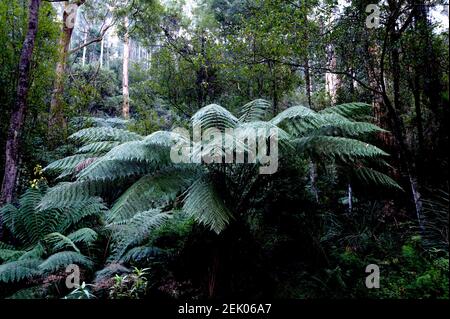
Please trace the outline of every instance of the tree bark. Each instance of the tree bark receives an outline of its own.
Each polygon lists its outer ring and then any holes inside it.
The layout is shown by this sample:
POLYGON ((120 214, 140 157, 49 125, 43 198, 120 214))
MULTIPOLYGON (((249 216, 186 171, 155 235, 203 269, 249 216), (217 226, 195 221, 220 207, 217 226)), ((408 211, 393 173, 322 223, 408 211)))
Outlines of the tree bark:
POLYGON ((123 99, 122 114, 124 119, 129 119, 129 73, 128 69, 129 65, 129 56, 130 50, 129 45, 128 22, 128 18, 125 18, 125 26, 127 30, 124 36, 123 51, 123 76, 122 80, 123 88, 123 99))
MULTIPOLYGON (((83 4, 86 0, 80 0, 76 2, 74 7, 71 7, 68 1, 64 1, 63 19, 62 30, 59 42, 59 59, 57 63, 54 87, 51 99, 50 107, 49 130, 49 139, 51 143, 61 134, 61 128, 64 132, 66 125, 63 112, 63 101, 64 85, 68 55, 69 55, 70 44, 75 23, 78 6, 83 4), (75 12, 68 10, 73 8, 75 12)), ((85 63, 85 54, 83 54, 83 60, 85 63)))
MULTIPOLYGON (((38 27, 38 17, 41 0, 31 0, 29 4, 28 23, 28 30, 21 51, 18 70, 18 80, 16 101, 12 111, 8 133, 6 146, 5 163, 5 167, 0 200, 0 204, 11 203, 14 195, 18 171, 20 137, 25 118, 27 107, 27 99, 30 83, 30 68, 38 27)), ((0 239, 3 235, 2 228, 2 217, 0 214, 0 239)))

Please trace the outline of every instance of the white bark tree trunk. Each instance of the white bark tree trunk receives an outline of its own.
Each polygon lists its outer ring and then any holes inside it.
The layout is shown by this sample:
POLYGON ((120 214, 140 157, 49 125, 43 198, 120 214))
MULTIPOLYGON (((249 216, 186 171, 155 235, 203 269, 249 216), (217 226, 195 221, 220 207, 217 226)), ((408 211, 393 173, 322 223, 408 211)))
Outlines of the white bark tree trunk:
MULTIPOLYGON (((130 51, 129 42, 129 38, 128 29, 124 37, 123 52, 123 101, 122 112, 123 118, 128 119, 129 117, 129 80, 128 76, 129 58, 130 51)), ((125 18, 125 25, 127 29, 128 22, 128 18, 125 18)))

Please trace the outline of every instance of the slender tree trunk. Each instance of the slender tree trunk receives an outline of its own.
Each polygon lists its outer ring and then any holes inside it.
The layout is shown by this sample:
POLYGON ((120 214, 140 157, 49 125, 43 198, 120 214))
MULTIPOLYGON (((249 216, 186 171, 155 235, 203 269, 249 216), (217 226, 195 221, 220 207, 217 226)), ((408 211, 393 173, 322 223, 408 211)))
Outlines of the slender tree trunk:
MULTIPOLYGON (((83 49, 82 61, 82 65, 85 66, 86 62, 86 57, 87 49, 86 45, 83 49)), ((88 35, 88 30, 85 30, 84 40, 83 43, 86 44, 88 35)))
POLYGON ((101 44, 100 59, 100 67, 103 68, 103 64, 104 52, 104 38, 102 38, 101 42, 100 46, 101 44))
MULTIPOLYGON (((18 70, 18 79, 16 100, 12 111, 6 144, 5 167, 0 200, 0 204, 8 203, 12 202, 16 185, 16 181, 18 172, 20 137, 27 109, 27 97, 30 84, 30 68, 38 27, 38 19, 41 0, 30 0, 28 12, 28 28, 21 52, 18 70)), ((0 214, 0 238, 3 238, 2 224, 2 217, 0 214)))
MULTIPOLYGON (((123 101, 122 112, 123 118, 128 119, 129 119, 129 111, 130 113, 129 106, 129 75, 128 71, 129 65, 129 56, 130 52, 129 43, 129 38, 128 29, 127 30, 124 37, 123 50, 123 101)), ((125 18, 125 27, 128 28, 128 23, 128 18, 125 18)))
POLYGON ((49 131, 49 138, 51 143, 55 142, 62 130, 64 133, 66 126, 63 111, 63 102, 64 84, 66 72, 67 60, 69 53, 71 40, 76 18, 78 6, 84 3, 84 0, 80 0, 75 4, 71 4, 67 1, 64 2, 63 19, 62 30, 59 42, 59 59, 56 68, 56 73, 53 92, 52 94, 50 106, 49 131))
POLYGON ((306 56, 305 61, 305 86, 308 103, 309 107, 312 108, 311 88, 311 78, 309 66, 309 58, 310 57, 306 56))
POLYGON ((353 190, 351 185, 349 182, 348 187, 348 212, 351 213, 353 208, 353 190))

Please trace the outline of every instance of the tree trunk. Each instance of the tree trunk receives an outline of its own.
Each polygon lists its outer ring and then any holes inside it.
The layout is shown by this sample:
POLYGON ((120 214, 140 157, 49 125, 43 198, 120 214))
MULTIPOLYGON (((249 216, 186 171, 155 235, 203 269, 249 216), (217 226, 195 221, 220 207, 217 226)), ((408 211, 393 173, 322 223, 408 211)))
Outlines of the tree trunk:
MULTIPOLYGON (((87 49, 86 45, 83 49, 82 62, 82 66, 85 66, 86 62, 86 57, 87 49)), ((83 44, 85 45, 87 41, 88 34, 88 30, 84 30, 85 32, 83 44)))
MULTIPOLYGON (((29 5, 28 22, 28 30, 21 51, 18 72, 17 97, 12 111, 7 139, 5 157, 5 167, 0 200, 0 204, 11 203, 13 199, 18 171, 19 151, 20 136, 24 122, 27 106, 27 97, 30 84, 30 68, 38 27, 38 17, 41 0, 31 0, 29 5)), ((2 228, 2 217, 0 214, 0 239, 3 235, 2 228)))
MULTIPOLYGON (((49 130, 49 139, 51 143, 56 142, 57 137, 61 135, 61 130, 64 132, 66 125, 63 112, 63 100, 64 84, 66 72, 67 60, 69 54, 70 44, 75 23, 78 6, 85 2, 83 1, 78 1, 76 5, 70 4, 67 0, 64 3, 62 31, 59 42, 59 59, 57 63, 54 87, 51 99, 50 107, 49 130)), ((85 54, 83 54, 83 62, 85 58, 85 54)))
POLYGON ((103 64, 104 52, 104 38, 102 38, 101 42, 100 46, 101 44, 100 57, 100 67, 103 68, 103 64))
POLYGON ((123 86, 123 99, 122 114, 124 119, 129 119, 129 76, 128 72, 129 62, 129 56, 130 50, 129 45, 128 22, 128 18, 125 18, 125 26, 127 30, 124 37, 123 52, 123 80, 122 78, 123 86))

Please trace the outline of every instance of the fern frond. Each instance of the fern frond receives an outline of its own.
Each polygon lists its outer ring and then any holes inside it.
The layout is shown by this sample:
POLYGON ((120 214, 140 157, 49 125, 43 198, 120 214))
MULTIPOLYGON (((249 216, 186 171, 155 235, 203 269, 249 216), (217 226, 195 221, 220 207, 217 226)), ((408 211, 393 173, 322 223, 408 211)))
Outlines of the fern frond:
POLYGON ((4 263, 13 261, 18 260, 20 256, 22 256, 25 252, 25 251, 9 249, 0 249, 0 262, 4 263))
POLYGON ((295 136, 299 136, 310 130, 316 129, 323 125, 324 121, 320 115, 314 111, 309 108, 300 105, 298 106, 294 106, 287 109, 280 113, 270 121, 273 124, 286 129, 286 131, 295 136))
POLYGON ((353 102, 351 103, 347 103, 338 105, 331 107, 326 108, 319 113, 323 114, 334 113, 345 117, 349 119, 358 120, 366 120, 371 114, 372 110, 372 106, 369 104, 358 102, 353 102))
POLYGON ((40 242, 37 244, 31 249, 27 251, 22 255, 20 256, 19 260, 34 259, 41 259, 46 252, 46 250, 44 246, 40 242))
POLYGON ((46 293, 46 290, 42 287, 44 286, 38 285, 40 286, 36 286, 28 288, 22 289, 18 291, 12 295, 6 298, 7 299, 20 300, 43 299, 46 293))
POLYGON ((96 142, 88 144, 78 149, 77 153, 82 154, 87 154, 96 156, 100 156, 103 155, 108 152, 115 147, 121 144, 123 142, 113 141, 102 141, 100 142, 96 142))
POLYGON ((382 186, 399 190, 403 190, 397 182, 387 175, 376 170, 366 167, 359 167, 354 170, 355 175, 361 180, 368 184, 373 184, 382 186))
POLYGON ((129 268, 127 268, 121 264, 117 263, 111 263, 106 266, 101 270, 96 272, 95 275, 94 283, 98 283, 106 279, 112 278, 116 274, 120 275, 132 272, 129 268))
POLYGON ((82 243, 86 246, 92 246, 95 241, 97 240, 98 236, 97 232, 90 228, 81 228, 67 235, 67 238, 71 240, 74 244, 82 243))
POLYGON ((335 113, 328 113, 321 115, 324 120, 327 124, 322 125, 319 129, 315 134, 319 134, 339 136, 348 137, 358 137, 367 134, 373 134, 375 133, 388 132, 383 129, 371 123, 365 122, 358 122, 349 120, 342 116, 335 113))
POLYGON ((39 276, 41 273, 38 267, 41 261, 36 259, 27 259, 25 260, 20 260, 7 263, 0 266, 0 282, 8 283, 17 282, 37 276, 39 276))
POLYGON ((117 260, 121 258, 130 247, 141 244, 150 234, 153 230, 160 227, 171 217, 167 212, 163 212, 159 209, 153 209, 135 214, 131 219, 117 223, 113 223, 107 226, 112 229, 115 242, 113 250, 114 250, 114 254, 112 256, 113 260, 117 260))
POLYGON ((128 263, 132 262, 136 262, 147 261, 152 258, 160 256, 164 254, 164 251, 156 247, 138 246, 140 247, 135 247, 129 250, 120 260, 122 262, 128 263))
POLYGON ((80 251, 73 241, 69 238, 60 233, 56 232, 47 235, 44 240, 49 244, 52 245, 52 251, 56 252, 61 250, 64 249, 71 248, 75 251, 79 253, 80 253, 80 251))
POLYGON ((177 195, 188 187, 192 181, 190 171, 183 169, 173 169, 158 172, 157 174, 144 176, 136 182, 123 194, 116 201, 110 211, 107 218, 107 222, 119 222, 131 218, 135 213, 148 210, 152 208, 165 206, 175 199, 177 195))
POLYGON ((70 136, 69 139, 80 143, 87 144, 96 142, 109 141, 123 142, 136 141, 143 139, 139 134, 120 129, 108 127, 95 127, 81 130, 70 136))
POLYGON ((201 127, 202 129, 215 128, 221 130, 227 128, 231 128, 235 127, 239 120, 230 112, 221 106, 215 104, 211 104, 204 107, 199 110, 193 115, 191 119, 193 127, 201 127))
POLYGON ((263 99, 258 99, 245 104, 242 108, 241 115, 239 119, 240 122, 246 122, 263 121, 266 117, 271 108, 271 103, 263 99))
POLYGON ((93 262, 87 257, 77 252, 67 251, 62 251, 64 252, 59 252, 52 255, 43 262, 39 264, 39 270, 43 272, 53 272, 58 270, 63 267, 66 267, 71 264, 75 264, 89 268, 93 268, 93 262))
POLYGON ((232 217, 232 215, 218 194, 211 180, 206 177, 202 177, 192 184, 192 186, 187 190, 183 208, 187 215, 193 218, 198 222, 203 224, 218 234, 226 228, 232 217))
POLYGON ((59 174, 61 175, 57 178, 62 178, 69 175, 74 173, 77 166, 84 161, 89 158, 89 156, 85 154, 76 154, 51 163, 46 168, 45 166, 44 171, 49 172, 54 172, 59 174))
POLYGON ((321 158, 326 158, 331 159, 338 158, 344 161, 353 161, 359 158, 374 158, 383 156, 387 156, 389 155, 377 147, 367 143, 354 139, 330 136, 309 136, 295 139, 295 142, 298 147, 298 150, 302 152, 308 152, 312 155, 321 158))

